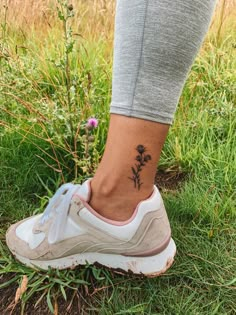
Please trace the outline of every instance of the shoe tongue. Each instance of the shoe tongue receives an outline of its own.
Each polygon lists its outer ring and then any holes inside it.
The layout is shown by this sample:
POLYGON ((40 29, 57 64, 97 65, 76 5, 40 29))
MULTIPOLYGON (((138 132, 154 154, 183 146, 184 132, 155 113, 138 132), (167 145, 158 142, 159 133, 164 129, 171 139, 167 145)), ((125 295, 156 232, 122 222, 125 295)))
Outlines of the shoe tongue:
POLYGON ((89 202, 91 197, 91 187, 90 183, 91 179, 86 180, 83 184, 82 184, 77 193, 77 194, 81 199, 82 200, 86 202, 89 202))

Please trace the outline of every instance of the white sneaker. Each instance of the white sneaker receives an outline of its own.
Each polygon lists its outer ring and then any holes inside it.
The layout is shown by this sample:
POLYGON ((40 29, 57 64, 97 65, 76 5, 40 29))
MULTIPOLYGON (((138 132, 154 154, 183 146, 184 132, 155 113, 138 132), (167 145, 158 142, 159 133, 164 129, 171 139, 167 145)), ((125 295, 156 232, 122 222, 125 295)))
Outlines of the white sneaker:
POLYGON ((8 231, 6 237, 8 247, 16 258, 27 266, 45 269, 49 267, 63 269, 79 265, 92 264, 96 262, 110 268, 117 268, 137 274, 143 274, 150 277, 162 274, 171 266, 176 252, 176 247, 171 235, 171 230, 161 195, 155 185, 151 197, 139 203, 131 218, 127 221, 121 222, 106 219, 93 210, 89 205, 91 191, 89 179, 82 185, 66 184, 60 187, 49 203, 43 214, 30 217, 11 226, 8 231))

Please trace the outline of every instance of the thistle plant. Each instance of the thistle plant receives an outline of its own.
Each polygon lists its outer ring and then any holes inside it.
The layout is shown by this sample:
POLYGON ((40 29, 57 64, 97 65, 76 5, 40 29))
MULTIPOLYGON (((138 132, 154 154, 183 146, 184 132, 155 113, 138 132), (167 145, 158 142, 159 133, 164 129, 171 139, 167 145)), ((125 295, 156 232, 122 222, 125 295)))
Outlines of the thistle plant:
POLYGON ((70 62, 70 56, 73 51, 74 46, 75 42, 72 35, 72 28, 70 22, 70 20, 74 15, 73 5, 68 3, 68 0, 57 0, 58 5, 57 8, 58 18, 62 21, 63 25, 64 41, 64 55, 61 59, 58 65, 62 67, 65 72, 66 82, 66 92, 68 112, 70 113, 69 119, 70 131, 73 139, 74 133, 74 129, 72 117, 72 113, 75 113, 74 108, 74 104, 72 96, 73 88, 71 83, 70 62))
MULTIPOLYGON (((72 19, 74 15, 74 7, 66 0, 57 0, 57 15, 63 30, 62 35, 58 42, 59 49, 55 50, 54 45, 51 56, 41 59, 39 54, 35 51, 26 50, 24 54, 11 50, 11 58, 0 59, 2 63, 2 76, 0 76, 0 93, 6 98, 0 105, 1 114, 0 124, 2 133, 15 132, 28 142, 34 144, 41 153, 37 155, 45 164, 56 172, 62 182, 70 180, 81 181, 85 178, 92 175, 100 157, 97 147, 98 142, 95 133, 98 123, 97 118, 89 118, 92 114, 90 103, 90 95, 94 95, 93 79, 90 68, 85 70, 75 66, 75 62, 80 58, 80 47, 74 37, 74 32, 72 28, 72 19), (17 54, 17 58, 13 57, 17 54)), ((8 32, 8 28, 4 27, 5 32, 8 32)))
POLYGON ((94 143, 95 138, 92 133, 93 133, 93 130, 98 127, 98 120, 95 118, 89 118, 85 127, 85 155, 85 159, 88 159, 89 155, 89 148, 90 148, 92 143, 94 143))
POLYGON ((98 120, 95 118, 89 118, 85 127, 86 132, 85 141, 85 158, 87 159, 89 155, 89 148, 90 144, 94 142, 95 139, 93 135, 91 134, 94 129, 98 127, 98 120))
MULTIPOLYGON (((7 48, 6 50, 7 38, 7 20, 8 4, 8 0, 5 0, 4 4, 3 5, 3 17, 1 17, 2 22, 1 23, 1 34, 0 51, 0 64, 1 66, 2 58, 6 58, 8 57, 7 48)), ((2 69, 2 67, 0 67, 1 71, 2 69)))

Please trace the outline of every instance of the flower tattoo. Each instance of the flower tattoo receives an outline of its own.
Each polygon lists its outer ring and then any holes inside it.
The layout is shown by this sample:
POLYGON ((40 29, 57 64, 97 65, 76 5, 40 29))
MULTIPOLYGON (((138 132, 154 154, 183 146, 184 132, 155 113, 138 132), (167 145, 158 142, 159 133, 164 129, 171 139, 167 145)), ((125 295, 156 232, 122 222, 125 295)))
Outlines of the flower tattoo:
POLYGON ((147 162, 151 160, 151 155, 147 154, 145 154, 146 150, 146 149, 143 145, 138 145, 136 148, 138 154, 135 158, 135 160, 139 163, 135 163, 135 166, 132 166, 131 168, 133 176, 131 177, 127 177, 130 179, 134 182, 134 187, 140 190, 142 184, 140 177, 140 172, 142 171, 142 167, 146 165, 147 162))

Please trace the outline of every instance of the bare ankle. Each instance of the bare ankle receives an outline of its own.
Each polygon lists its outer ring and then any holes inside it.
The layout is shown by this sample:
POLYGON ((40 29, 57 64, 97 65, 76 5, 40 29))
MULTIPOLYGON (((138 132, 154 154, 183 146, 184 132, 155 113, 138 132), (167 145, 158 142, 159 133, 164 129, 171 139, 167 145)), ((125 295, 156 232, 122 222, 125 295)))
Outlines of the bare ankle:
POLYGON ((91 181, 91 188, 92 192, 90 201, 89 203, 93 209, 101 215, 109 219, 119 221, 125 221, 131 218, 139 202, 148 198, 152 192, 152 189, 147 190, 143 190, 138 192, 133 189, 133 186, 131 189, 127 189, 126 185, 120 185, 118 181, 112 180, 110 177, 110 180, 98 183, 94 180, 91 181))

